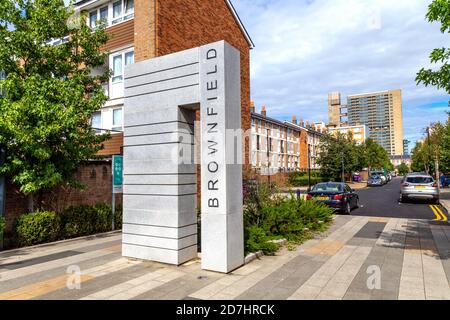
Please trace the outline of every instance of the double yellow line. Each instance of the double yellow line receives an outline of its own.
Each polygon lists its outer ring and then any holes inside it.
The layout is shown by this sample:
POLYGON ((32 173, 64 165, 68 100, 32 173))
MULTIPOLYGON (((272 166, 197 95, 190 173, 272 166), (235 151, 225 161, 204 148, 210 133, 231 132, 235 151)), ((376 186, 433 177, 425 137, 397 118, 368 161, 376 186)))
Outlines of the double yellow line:
POLYGON ((448 219, 446 215, 443 212, 439 206, 435 205, 430 205, 430 207, 434 213, 436 217, 437 218, 433 220, 435 221, 448 221, 448 219))

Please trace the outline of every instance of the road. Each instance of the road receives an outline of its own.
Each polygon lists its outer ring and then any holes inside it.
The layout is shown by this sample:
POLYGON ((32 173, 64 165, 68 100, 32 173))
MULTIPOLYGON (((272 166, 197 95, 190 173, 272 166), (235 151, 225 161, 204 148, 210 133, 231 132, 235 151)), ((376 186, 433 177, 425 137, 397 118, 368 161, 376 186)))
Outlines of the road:
MULTIPOLYGON (((369 188, 357 191, 360 198, 360 208, 353 211, 351 215, 358 216, 370 216, 377 217, 398 218, 417 219, 436 220, 436 215, 432 208, 432 204, 424 202, 399 203, 399 196, 401 184, 401 178, 397 177, 385 186, 369 188)), ((441 211, 449 218, 444 208, 440 207, 441 211)))

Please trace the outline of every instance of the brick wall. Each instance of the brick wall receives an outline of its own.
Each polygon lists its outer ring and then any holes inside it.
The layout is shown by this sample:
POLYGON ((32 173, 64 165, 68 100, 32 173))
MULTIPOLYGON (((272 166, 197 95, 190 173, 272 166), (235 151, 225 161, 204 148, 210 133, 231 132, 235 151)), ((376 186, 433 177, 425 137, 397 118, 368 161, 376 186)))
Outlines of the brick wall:
MULTIPOLYGON (((242 127, 244 131, 250 130, 251 126, 250 101, 250 52, 249 45, 245 37, 224 0, 157 0, 156 21, 157 26, 156 45, 156 55, 160 56, 180 51, 218 41, 224 40, 239 50, 241 54, 241 83, 242 127)), ((249 139, 246 139, 245 150, 245 163, 250 164, 250 156, 249 139)))
POLYGON ((155 26, 156 18, 156 10, 157 0, 135 0, 134 30, 134 38, 135 60, 137 62, 156 57, 156 30, 155 26))
MULTIPOLYGON (((40 207, 45 210, 50 210, 59 212, 68 207, 78 205, 84 204, 111 203, 112 195, 111 161, 100 161, 86 165, 81 166, 77 173, 77 180, 86 186, 86 190, 78 190, 65 186, 59 186, 51 190, 48 190, 35 196, 35 208, 40 207)), ((6 186, 6 214, 7 230, 11 230, 14 219, 27 211, 27 199, 9 180, 6 186)), ((122 195, 116 195, 116 205, 122 204, 122 195)))

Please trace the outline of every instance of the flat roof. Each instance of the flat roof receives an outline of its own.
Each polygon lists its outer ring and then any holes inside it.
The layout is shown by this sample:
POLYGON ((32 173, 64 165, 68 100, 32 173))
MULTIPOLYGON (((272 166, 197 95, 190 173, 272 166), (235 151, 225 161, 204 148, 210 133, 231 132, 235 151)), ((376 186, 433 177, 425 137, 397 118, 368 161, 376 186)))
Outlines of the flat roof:
POLYGON ((395 91, 401 91, 401 89, 390 89, 392 90, 388 90, 373 92, 363 93, 350 95, 346 96, 349 98, 354 97, 368 96, 371 95, 375 95, 386 94, 395 91))

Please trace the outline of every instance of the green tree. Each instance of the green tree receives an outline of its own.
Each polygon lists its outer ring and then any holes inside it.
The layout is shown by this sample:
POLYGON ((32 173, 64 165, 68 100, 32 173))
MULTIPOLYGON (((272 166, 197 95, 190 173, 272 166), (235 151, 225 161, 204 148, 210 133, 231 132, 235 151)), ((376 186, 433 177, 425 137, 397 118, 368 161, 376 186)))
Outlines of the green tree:
POLYGON ((322 136, 320 146, 320 151, 318 160, 318 164, 321 166, 322 176, 333 178, 337 180, 342 180, 342 172, 344 167, 344 173, 349 173, 358 170, 358 166, 357 147, 353 137, 344 135, 338 132, 336 135, 329 135, 329 134, 322 136))
POLYGON ((6 147, 7 152, 6 163, 0 169, 0 174, 8 174, 12 179, 29 198, 29 210, 33 211, 33 194, 61 183, 68 183, 72 186, 81 187, 74 177, 77 167, 83 162, 94 157, 101 148, 101 143, 108 138, 104 135, 96 135, 90 124, 94 112, 100 109, 107 99, 100 84, 109 78, 109 72, 103 68, 107 53, 101 53, 100 48, 109 40, 102 23, 94 32, 87 24, 85 17, 74 19, 74 10, 66 7, 63 0, 0 0, 0 69, 6 72, 7 78, 1 82, 3 94, 0 98, 0 143, 6 147), (49 44, 49 40, 56 40, 63 42, 58 45, 49 44), (94 69, 103 70, 96 76, 91 75, 94 69))
MULTIPOLYGON (((422 68, 418 73, 416 78, 417 84, 423 84, 426 86, 430 85, 435 86, 439 89, 443 89, 448 93, 450 93, 450 67, 449 63, 450 53, 450 48, 437 48, 432 51, 430 55, 430 60, 432 64, 441 64, 439 69, 435 70, 422 68)), ((426 18, 430 23, 437 22, 441 25, 440 31, 444 34, 450 33, 450 0, 433 0, 429 6, 426 18)))
POLYGON ((389 156, 386 150, 372 139, 373 138, 368 138, 360 148, 360 161, 363 167, 370 169, 379 169, 384 168, 389 169, 392 165, 390 161, 389 156))
POLYGON ((398 167, 397 169, 400 175, 404 176, 405 175, 408 173, 409 173, 409 169, 408 165, 406 165, 403 161, 398 167))
POLYGON ((412 163, 411 167, 412 171, 417 172, 429 172, 430 170, 429 161, 430 157, 429 156, 430 154, 428 150, 428 146, 426 143, 422 142, 417 142, 415 147, 413 148, 412 153, 412 163))

